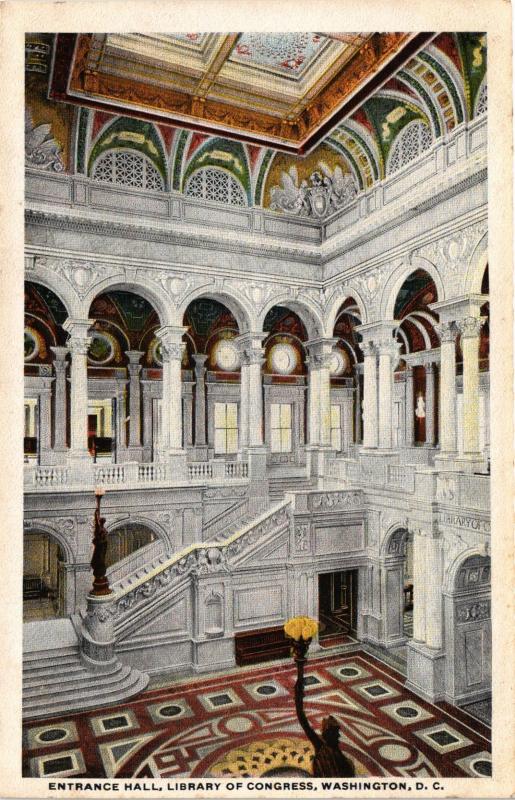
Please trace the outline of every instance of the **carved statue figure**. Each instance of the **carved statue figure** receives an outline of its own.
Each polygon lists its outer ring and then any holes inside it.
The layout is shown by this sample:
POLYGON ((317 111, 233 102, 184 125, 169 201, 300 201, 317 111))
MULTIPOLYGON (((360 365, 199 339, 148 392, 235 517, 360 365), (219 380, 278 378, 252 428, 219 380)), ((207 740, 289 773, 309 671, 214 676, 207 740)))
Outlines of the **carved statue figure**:
POLYGON ((112 593, 106 575, 107 566, 106 565, 107 537, 108 533, 105 525, 106 519, 100 515, 100 496, 97 495, 97 504, 94 517, 94 536, 92 541, 94 549, 90 564, 94 575, 92 595, 103 595, 112 593))
POLYGON ((425 410, 425 403, 423 395, 419 394, 417 397, 417 403, 416 407, 415 412, 416 417, 420 419, 425 418, 426 415, 425 410))

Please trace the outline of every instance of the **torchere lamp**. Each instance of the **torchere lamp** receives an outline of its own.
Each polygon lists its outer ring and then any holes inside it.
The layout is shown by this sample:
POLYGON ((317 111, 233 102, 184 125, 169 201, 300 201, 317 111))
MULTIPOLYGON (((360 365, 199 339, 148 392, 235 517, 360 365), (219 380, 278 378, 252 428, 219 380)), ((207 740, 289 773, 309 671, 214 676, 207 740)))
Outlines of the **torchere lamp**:
POLYGON ((91 566, 94 576, 92 589, 90 594, 94 596, 100 596, 112 594, 106 574, 106 569, 107 531, 105 527, 105 518, 100 516, 100 510, 101 498, 105 493, 105 489, 100 486, 95 488, 96 506, 94 517, 94 533, 93 544, 94 548, 91 562, 91 566))
POLYGON ((341 752, 338 743, 340 732, 340 726, 337 720, 331 715, 322 721, 321 736, 312 728, 306 716, 304 709, 304 668, 307 660, 306 656, 311 642, 318 631, 318 622, 310 617, 299 616, 288 620, 284 626, 285 635, 291 640, 292 655, 297 667, 297 678, 294 690, 296 714, 301 726, 314 748, 313 773, 314 777, 355 777, 355 770, 353 762, 341 752))

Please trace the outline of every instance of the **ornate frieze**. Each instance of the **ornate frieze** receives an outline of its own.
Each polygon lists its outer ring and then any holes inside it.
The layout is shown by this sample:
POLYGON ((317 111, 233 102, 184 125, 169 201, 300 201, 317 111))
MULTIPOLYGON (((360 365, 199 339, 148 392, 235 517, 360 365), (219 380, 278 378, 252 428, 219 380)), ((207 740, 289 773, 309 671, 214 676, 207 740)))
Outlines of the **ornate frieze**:
POLYGON ((456 607, 456 620, 461 623, 474 622, 490 619, 491 613, 491 604, 489 599, 485 599, 470 603, 470 601, 460 603, 456 607))
POLYGON ((56 258, 50 257, 43 257, 37 256, 34 261, 34 269, 37 275, 38 268, 44 268, 59 275, 67 280, 73 287, 81 299, 85 297, 93 286, 108 275, 108 267, 97 263, 81 260, 56 258))
POLYGON ((483 220, 467 228, 455 232, 416 250, 413 254, 422 256, 438 267, 453 274, 458 274, 464 271, 475 248, 487 230, 487 220, 483 220))
POLYGON ((319 492, 311 494, 309 506, 312 511, 334 510, 354 508, 358 508, 362 506, 362 493, 358 490, 353 490, 349 491, 339 491, 319 492))

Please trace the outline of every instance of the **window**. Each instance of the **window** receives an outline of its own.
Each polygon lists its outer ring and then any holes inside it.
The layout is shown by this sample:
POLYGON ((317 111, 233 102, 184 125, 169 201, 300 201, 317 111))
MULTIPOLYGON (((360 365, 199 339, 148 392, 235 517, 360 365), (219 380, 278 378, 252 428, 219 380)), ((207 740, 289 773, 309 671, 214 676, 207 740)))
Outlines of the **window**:
POLYGON ((405 165, 416 159, 420 155, 431 146, 432 142, 431 132, 429 128, 425 123, 418 121, 414 121, 406 126, 397 137, 391 151, 388 164, 388 174, 393 173, 405 165))
POLYGON ((138 188, 164 191, 164 182, 162 176, 152 162, 144 155, 136 151, 126 150, 109 150, 101 155, 96 161, 90 176, 95 180, 113 184, 138 188))
POLYGON ((271 404, 271 453, 284 453, 292 451, 292 406, 289 404, 271 404))
POLYGON ((247 206, 245 193, 240 183, 230 174, 222 170, 210 167, 197 170, 189 179, 185 189, 185 194, 189 196, 198 198, 236 206, 247 206))
POLYGON ((238 448, 238 424, 237 403, 215 403, 214 413, 215 429, 215 437, 214 448, 216 454, 232 454, 237 452, 238 448))
POLYGON ((342 448, 341 414, 341 405, 331 405, 331 448, 336 451, 340 452, 342 448))

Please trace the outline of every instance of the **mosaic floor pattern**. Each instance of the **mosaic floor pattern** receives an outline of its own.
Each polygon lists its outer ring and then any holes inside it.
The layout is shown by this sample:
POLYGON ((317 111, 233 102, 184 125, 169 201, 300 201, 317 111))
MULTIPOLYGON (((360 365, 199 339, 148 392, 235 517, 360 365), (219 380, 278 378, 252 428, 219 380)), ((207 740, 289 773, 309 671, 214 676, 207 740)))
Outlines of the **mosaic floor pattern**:
MULTIPOLYGON (((291 663, 235 671, 229 674, 186 680, 144 692, 138 698, 123 705, 26 724, 23 731, 24 775, 34 777, 143 777, 147 778, 261 776, 292 769, 310 773, 312 750, 296 719, 292 695, 296 674, 291 663)), ((419 776, 478 777, 491 775, 490 728, 463 712, 442 702, 434 706, 405 689, 403 675, 371 656, 360 651, 309 660, 306 672, 306 713, 317 731, 324 717, 332 713, 342 725, 341 749, 355 761, 359 775, 415 777, 419 776)))

